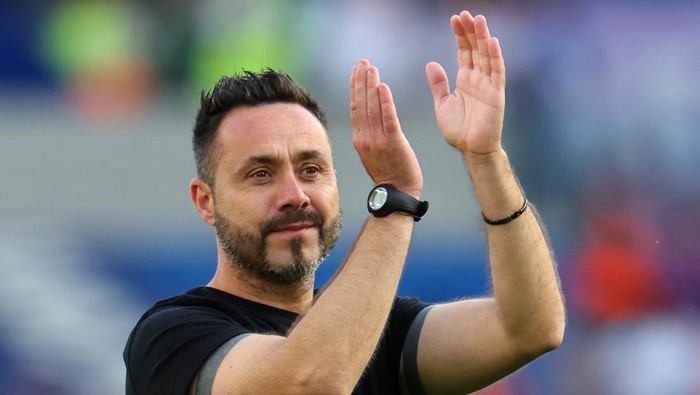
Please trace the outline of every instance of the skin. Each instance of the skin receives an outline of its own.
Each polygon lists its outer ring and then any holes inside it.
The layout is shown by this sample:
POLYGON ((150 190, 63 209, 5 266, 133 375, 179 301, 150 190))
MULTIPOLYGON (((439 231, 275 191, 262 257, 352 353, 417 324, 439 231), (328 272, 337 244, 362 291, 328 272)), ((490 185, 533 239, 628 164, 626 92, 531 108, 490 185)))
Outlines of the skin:
MULTIPOLYGON (((214 393, 325 393, 348 393, 355 385, 376 348, 392 304, 407 252, 414 220, 401 214, 381 219, 370 217, 341 270, 312 306, 311 281, 283 287, 251 277, 231 264, 219 245, 219 261, 216 274, 209 285, 245 298, 303 314, 287 337, 260 334, 249 336, 232 349, 223 362, 214 380, 214 393)), ((225 118, 216 141, 222 151, 217 166, 217 183, 214 191, 200 180, 193 180, 191 189, 194 202, 203 220, 214 227, 217 211, 250 230, 258 228, 265 220, 282 212, 314 208, 327 220, 338 213, 337 185, 331 163, 330 147, 324 130, 309 112, 296 105, 276 104, 234 110, 225 118), (247 158, 260 156, 261 150, 279 159, 270 179, 259 185, 254 166, 252 182, 247 171, 237 171, 247 158), (295 160, 300 152, 319 151, 317 166, 329 165, 315 181, 308 181, 303 171, 305 162, 295 160), (246 133, 252 127, 256 127, 256 134, 246 133)), ((416 159, 399 129, 393 129, 379 154, 372 154, 362 159, 383 168, 381 161, 393 150, 396 162, 389 168, 398 176, 386 178, 402 188, 403 172, 398 170, 406 159, 406 152, 410 152, 409 160, 420 175, 416 159), (405 143, 395 145, 395 138, 405 143)), ((270 261, 280 265, 289 264, 289 236, 283 234, 268 241, 270 261)), ((311 229, 290 236, 304 238, 302 251, 305 257, 318 256, 317 232, 311 229)), ((376 95, 378 75, 357 91, 366 98, 369 85, 376 95)), ((370 131, 362 129, 358 141, 364 139, 370 131)), ((364 75, 359 80, 368 81, 364 75)))
MULTIPOLYGON (((393 214, 383 218, 368 217, 344 263, 316 301, 312 301, 312 278, 285 287, 252 277, 236 267, 220 247, 217 273, 208 285, 255 301, 302 314, 288 336, 250 335, 238 343, 225 358, 215 377, 213 394, 263 393, 348 394, 358 381, 381 336, 401 276, 414 224, 409 216, 393 214)), ((562 343, 565 316, 555 265, 533 206, 517 219, 503 226, 486 226, 494 291, 493 296, 438 305, 427 315, 418 346, 419 377, 428 393, 463 393, 481 388, 515 370, 562 343)), ((233 110, 225 118, 216 141, 221 150, 214 190, 200 180, 192 181, 192 199, 203 220, 214 227, 217 213, 253 232, 268 219, 285 212, 314 208, 327 224, 338 212, 337 182, 332 167, 330 145, 324 130, 309 112, 296 105, 278 104, 233 110), (263 182, 240 164, 262 152, 278 160, 263 182), (309 180, 298 152, 316 150, 321 162, 329 164, 317 179, 309 180)), ((444 139, 462 155, 485 216, 502 219, 521 207, 524 198, 501 143, 505 102, 505 68, 498 40, 490 35, 485 18, 464 12, 450 19, 457 43, 459 68, 453 92, 443 67, 434 62, 426 65, 426 75, 434 100, 437 122, 444 139)), ((354 145, 367 172, 376 184, 387 183, 419 199, 424 184, 417 158, 403 134, 389 87, 381 82, 378 69, 363 58, 352 70, 350 81, 350 111, 354 145)), ((267 239, 268 260, 275 265, 288 265, 293 257, 289 244, 291 238, 300 238, 303 258, 319 257, 318 229, 298 227, 267 239)))
MULTIPOLYGON (((326 225, 339 216, 339 198, 330 144, 323 126, 313 115, 301 106, 290 104, 274 104, 265 106, 237 108, 225 116, 218 131, 216 143, 220 150, 216 168, 216 184, 213 190, 200 179, 193 180, 191 187, 193 199, 204 221, 215 227, 217 214, 245 232, 256 234, 267 220, 301 210, 318 212, 326 225), (253 129, 257 131, 253 137, 248 131, 253 129)), ((261 280, 236 267, 222 248, 221 237, 217 237, 218 257, 219 263, 214 277, 208 285, 252 300, 297 312, 304 311, 312 296, 313 277, 309 277, 298 283, 283 285, 261 280)), ((305 260, 314 261, 320 259, 319 229, 307 220, 284 225, 264 238, 268 255, 264 258, 273 266, 289 265, 293 258, 291 244, 294 239, 301 240, 301 253, 305 260)))
MULTIPOLYGON (((544 231, 538 220, 534 207, 530 207, 521 217, 503 226, 487 226, 488 247, 494 292, 493 297, 466 300, 437 306, 427 316, 420 338, 418 354, 420 376, 428 393, 463 393, 481 388, 516 370, 538 356, 559 346, 564 338, 565 312, 556 268, 544 231)), ((450 92, 448 78, 443 68, 437 62, 426 65, 426 74, 433 97, 438 126, 445 140, 460 152, 466 164, 483 212, 489 218, 504 218, 521 207, 524 197, 501 143, 505 103, 505 66, 498 40, 490 35, 484 16, 473 17, 467 10, 450 18, 457 44, 459 69, 454 91, 450 92)))

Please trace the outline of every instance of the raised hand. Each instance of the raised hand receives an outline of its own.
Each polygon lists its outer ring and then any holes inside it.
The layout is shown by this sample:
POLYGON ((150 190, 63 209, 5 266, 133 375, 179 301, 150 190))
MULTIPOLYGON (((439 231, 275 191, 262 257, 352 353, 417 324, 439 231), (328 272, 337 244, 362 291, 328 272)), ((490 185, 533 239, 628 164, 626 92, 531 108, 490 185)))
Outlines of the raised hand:
POLYGON ((432 61, 426 67, 426 75, 433 95, 435 111, 438 125, 445 140, 464 154, 488 155, 501 149, 501 140, 505 103, 505 67, 498 39, 490 35, 485 17, 479 15, 475 18, 467 11, 462 11, 459 16, 453 15, 450 21, 457 42, 459 70, 457 74, 456 89, 451 94, 447 75, 442 66, 432 61))
POLYGON ((401 129, 391 91, 387 84, 381 83, 378 69, 367 61, 363 59, 353 68, 350 83, 350 104, 351 122, 353 133, 353 143, 367 172, 374 181, 376 185, 384 183, 391 184, 398 189, 417 198, 420 197, 423 185, 422 173, 416 157, 401 129))

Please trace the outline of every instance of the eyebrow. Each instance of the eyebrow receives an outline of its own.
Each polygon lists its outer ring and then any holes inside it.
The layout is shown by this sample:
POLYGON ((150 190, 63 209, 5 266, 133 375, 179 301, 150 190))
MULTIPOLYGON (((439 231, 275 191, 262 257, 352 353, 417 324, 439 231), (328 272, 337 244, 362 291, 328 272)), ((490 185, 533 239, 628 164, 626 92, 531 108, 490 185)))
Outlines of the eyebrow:
MULTIPOLYGON (((271 155, 255 155, 247 158, 240 168, 244 169, 260 165, 277 165, 282 161, 279 157, 271 155)), ((317 160, 323 157, 320 151, 316 150, 305 150, 299 152, 294 155, 293 160, 294 163, 310 160, 317 160)))
POLYGON ((322 158, 322 154, 317 150, 304 150, 306 151, 301 151, 294 155, 293 161, 296 162, 300 162, 310 160, 318 159, 322 158))
POLYGON ((274 156, 270 155, 259 155, 255 156, 252 156, 246 159, 244 163, 242 164, 241 168, 246 168, 255 166, 260 165, 271 165, 279 163, 280 159, 274 156))

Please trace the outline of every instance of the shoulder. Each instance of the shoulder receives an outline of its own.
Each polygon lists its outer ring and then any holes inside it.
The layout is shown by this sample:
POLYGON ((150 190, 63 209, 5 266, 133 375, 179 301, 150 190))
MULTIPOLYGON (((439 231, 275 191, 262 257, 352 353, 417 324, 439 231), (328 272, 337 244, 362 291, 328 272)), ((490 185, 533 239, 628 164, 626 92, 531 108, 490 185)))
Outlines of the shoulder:
POLYGON ((204 287, 199 287, 177 296, 159 301, 154 306, 144 313, 132 332, 127 345, 139 344, 145 346, 144 342, 161 341, 173 342, 181 338, 187 338, 193 336, 195 332, 199 333, 219 330, 223 327, 232 328, 234 333, 238 329, 243 330, 236 323, 232 316, 231 312, 237 309, 234 297, 228 298, 224 295, 213 292, 204 287))
POLYGON ((145 313, 134 328, 125 346, 124 355, 129 383, 135 388, 148 393, 176 393, 182 388, 187 388, 197 370, 210 353, 231 338, 248 331, 217 305, 220 303, 218 295, 207 295, 205 290, 195 289, 181 295, 160 301, 145 313), (187 365, 181 362, 188 361, 187 365))
POLYGON ((432 305, 424 302, 417 298, 409 297, 397 297, 391 310, 386 331, 386 340, 391 342, 393 350, 394 357, 398 358, 410 333, 414 331, 414 323, 421 313, 432 305))
POLYGON ((431 306, 431 304, 422 301, 418 298, 414 297, 397 297, 392 308, 390 316, 390 323, 395 326, 408 328, 419 313, 427 307, 431 306))

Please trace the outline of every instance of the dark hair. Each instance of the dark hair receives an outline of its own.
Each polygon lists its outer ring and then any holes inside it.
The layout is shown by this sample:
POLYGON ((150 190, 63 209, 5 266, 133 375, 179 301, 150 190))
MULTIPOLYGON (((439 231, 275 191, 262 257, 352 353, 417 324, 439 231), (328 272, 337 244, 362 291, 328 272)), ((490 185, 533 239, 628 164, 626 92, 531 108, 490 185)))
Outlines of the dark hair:
POLYGON ((215 177, 215 164, 213 159, 215 150, 215 142, 218 129, 224 116, 235 108, 275 103, 292 103, 301 105, 317 117, 327 132, 328 128, 327 120, 317 101, 303 88, 296 83, 288 74, 267 68, 260 73, 247 71, 231 76, 224 76, 217 82, 212 90, 202 92, 200 102, 200 108, 197 114, 192 139, 198 177, 208 184, 213 188, 215 177))

